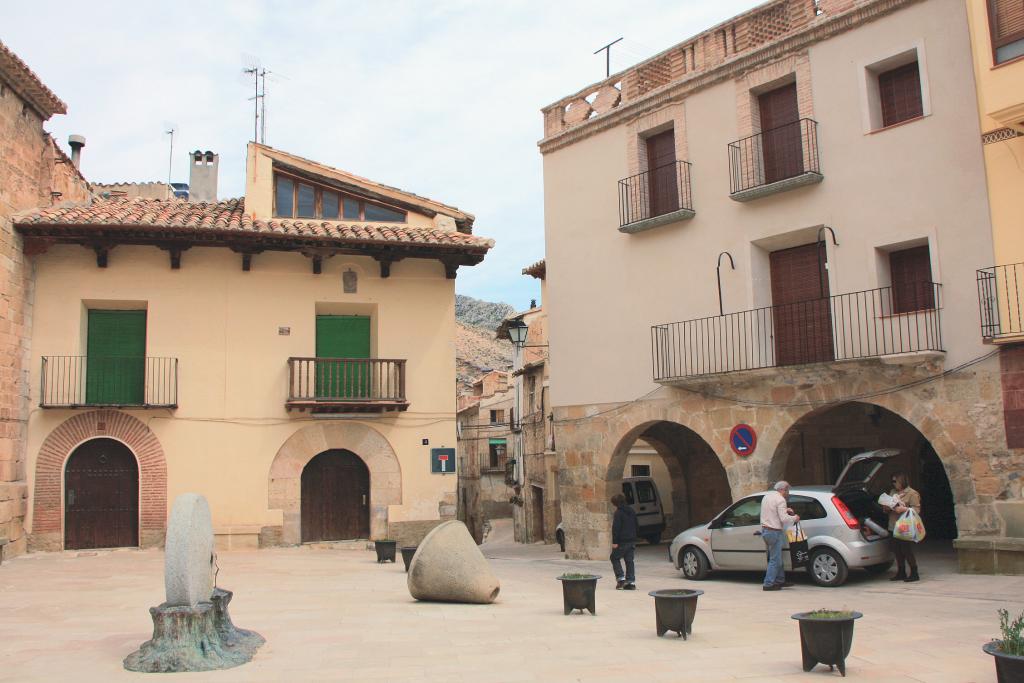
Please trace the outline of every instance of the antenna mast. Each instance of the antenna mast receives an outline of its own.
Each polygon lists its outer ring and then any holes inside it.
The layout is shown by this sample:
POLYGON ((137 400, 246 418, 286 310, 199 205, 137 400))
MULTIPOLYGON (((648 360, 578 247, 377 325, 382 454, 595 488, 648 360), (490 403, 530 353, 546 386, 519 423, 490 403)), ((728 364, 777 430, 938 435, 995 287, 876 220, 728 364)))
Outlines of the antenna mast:
POLYGON ((175 129, 172 126, 169 130, 165 131, 165 134, 169 135, 170 143, 169 157, 168 174, 167 184, 170 187, 172 175, 173 155, 173 145, 175 129))
POLYGON ((266 132, 265 117, 266 76, 271 73, 268 69, 255 65, 254 66, 243 69, 243 73, 254 77, 254 86, 255 88, 254 97, 248 98, 254 102, 254 126, 253 141, 264 144, 266 132))
POLYGON ((615 40, 608 44, 600 48, 594 52, 595 55, 601 52, 601 51, 605 51, 606 55, 606 78, 610 76, 610 48, 615 44, 623 40, 623 37, 619 37, 621 38, 615 40))

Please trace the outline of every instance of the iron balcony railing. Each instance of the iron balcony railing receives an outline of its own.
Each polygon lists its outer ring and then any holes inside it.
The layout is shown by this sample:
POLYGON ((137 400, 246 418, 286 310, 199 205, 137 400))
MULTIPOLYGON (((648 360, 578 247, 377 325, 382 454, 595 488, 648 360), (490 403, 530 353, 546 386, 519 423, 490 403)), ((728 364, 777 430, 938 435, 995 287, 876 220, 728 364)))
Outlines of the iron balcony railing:
POLYGON ((129 357, 43 356, 41 364, 40 406, 44 408, 71 408, 100 406, 154 408, 177 408, 178 359, 167 357, 129 357))
POLYGON ((820 174, 817 134, 817 122, 811 119, 800 120, 743 138, 728 145, 730 168, 730 184, 732 194, 782 181, 809 173, 820 174))
POLYGON ((1024 263, 1016 263, 985 268, 977 270, 977 284, 982 338, 988 341, 998 340, 999 338, 1024 334, 1024 304, 1021 289, 1024 284, 1024 263))
POLYGON ((685 161, 675 161, 626 178, 619 181, 620 227, 681 210, 692 210, 692 199, 690 181, 690 163, 685 161))
POLYGON ((406 403, 406 361, 402 359, 372 359, 293 357, 288 359, 289 367, 289 403, 319 402, 324 403, 406 403))
POLYGON ((915 288, 902 287, 896 292, 887 287, 679 322, 652 326, 652 358, 654 380, 659 381, 753 369, 884 356, 926 351, 942 351, 941 326, 941 284, 926 282, 915 288))
POLYGON ((505 446, 496 452, 489 452, 481 454, 481 472, 504 472, 506 468, 506 464, 508 460, 508 454, 505 446))

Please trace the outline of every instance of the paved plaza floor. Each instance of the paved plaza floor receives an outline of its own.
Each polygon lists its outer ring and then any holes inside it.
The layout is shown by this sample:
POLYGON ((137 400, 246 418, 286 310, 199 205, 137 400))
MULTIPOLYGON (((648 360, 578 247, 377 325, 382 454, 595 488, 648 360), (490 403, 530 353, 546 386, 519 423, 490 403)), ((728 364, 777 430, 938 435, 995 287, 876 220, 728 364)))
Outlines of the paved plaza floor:
POLYGON ((796 587, 775 593, 762 593, 758 575, 717 576, 701 583, 684 581, 667 560, 667 545, 639 549, 637 592, 616 591, 608 563, 564 560, 555 545, 520 546, 503 534, 483 547, 503 585, 497 603, 486 606, 417 603, 410 598, 402 565, 377 565, 373 551, 299 548, 220 553, 219 584, 236 592, 230 611, 237 626, 258 631, 268 640, 251 663, 225 671, 160 676, 123 671, 121 660, 152 634, 148 608, 163 601, 162 552, 132 550, 30 554, 0 564, 0 681, 54 681, 183 680, 196 681, 572 681, 820 681, 840 678, 825 667, 803 674, 794 612, 826 607, 856 609, 866 615, 857 622, 848 680, 949 682, 995 681, 993 662, 980 648, 997 630, 997 608, 1024 609, 1024 577, 958 576, 948 554, 927 556, 919 584, 892 583, 883 578, 857 574, 841 589, 818 588, 799 575, 796 587), (690 640, 655 636, 652 589, 689 586, 703 590, 690 640), (596 614, 563 615, 559 574, 576 570, 600 572, 596 614))

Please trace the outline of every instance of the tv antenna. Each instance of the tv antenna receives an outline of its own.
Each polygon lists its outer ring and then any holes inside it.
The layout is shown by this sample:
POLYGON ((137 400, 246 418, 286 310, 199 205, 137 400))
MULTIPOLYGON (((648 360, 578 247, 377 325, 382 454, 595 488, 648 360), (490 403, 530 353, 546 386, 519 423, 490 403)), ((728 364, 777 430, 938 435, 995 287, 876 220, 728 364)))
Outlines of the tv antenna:
POLYGON ((610 76, 610 50, 612 46, 624 39, 621 37, 600 48, 593 53, 595 55, 601 52, 601 51, 605 51, 606 57, 606 78, 610 76))
POLYGON ((169 136, 169 157, 167 183, 169 187, 171 185, 173 158, 173 149, 175 129, 172 124, 164 133, 169 136))
POLYGON ((251 75, 254 80, 254 96, 248 99, 254 102, 254 129, 253 140, 265 145, 266 131, 266 76, 272 72, 256 63, 242 70, 245 75, 251 75))

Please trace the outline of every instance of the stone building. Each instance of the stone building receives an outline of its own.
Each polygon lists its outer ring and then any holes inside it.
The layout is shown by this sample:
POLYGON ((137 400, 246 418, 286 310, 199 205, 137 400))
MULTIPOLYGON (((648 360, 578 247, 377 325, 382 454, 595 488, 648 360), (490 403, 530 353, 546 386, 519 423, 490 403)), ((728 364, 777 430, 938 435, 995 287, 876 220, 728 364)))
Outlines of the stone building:
POLYGON ((26 422, 30 411, 27 360, 31 344, 27 333, 33 319, 33 284, 31 267, 25 256, 21 237, 13 228, 11 217, 18 212, 38 207, 49 207, 86 199, 90 193, 89 186, 78 169, 44 129, 44 125, 54 114, 66 114, 66 106, 17 55, 0 42, 0 553, 7 557, 23 553, 27 545, 24 527, 28 502, 27 471, 25 444, 26 422))
POLYGON ((31 255, 35 295, 29 369, 32 410, 27 427, 28 545, 38 549, 161 545, 169 501, 182 492, 199 492, 209 500, 219 548, 238 548, 364 538, 391 538, 414 544, 433 526, 456 515, 455 428, 454 282, 459 268, 480 263, 494 242, 472 234, 474 217, 457 208, 252 142, 247 149, 245 198, 203 203, 180 200, 106 199, 20 214, 13 222, 31 255))
POLYGON ((924 498, 923 515, 931 538, 1005 538, 1019 533, 1024 452, 1007 443, 998 354, 979 335, 976 270, 991 265, 993 249, 966 13, 960 0, 772 0, 681 42, 654 57, 544 107, 543 154, 551 377, 562 514, 570 557, 603 557, 610 547, 608 497, 619 486, 628 453, 639 438, 659 452, 671 474, 675 530, 707 520, 734 499, 785 478, 798 484, 831 482, 850 456, 860 450, 890 445, 903 451, 894 466, 907 471, 924 498))

